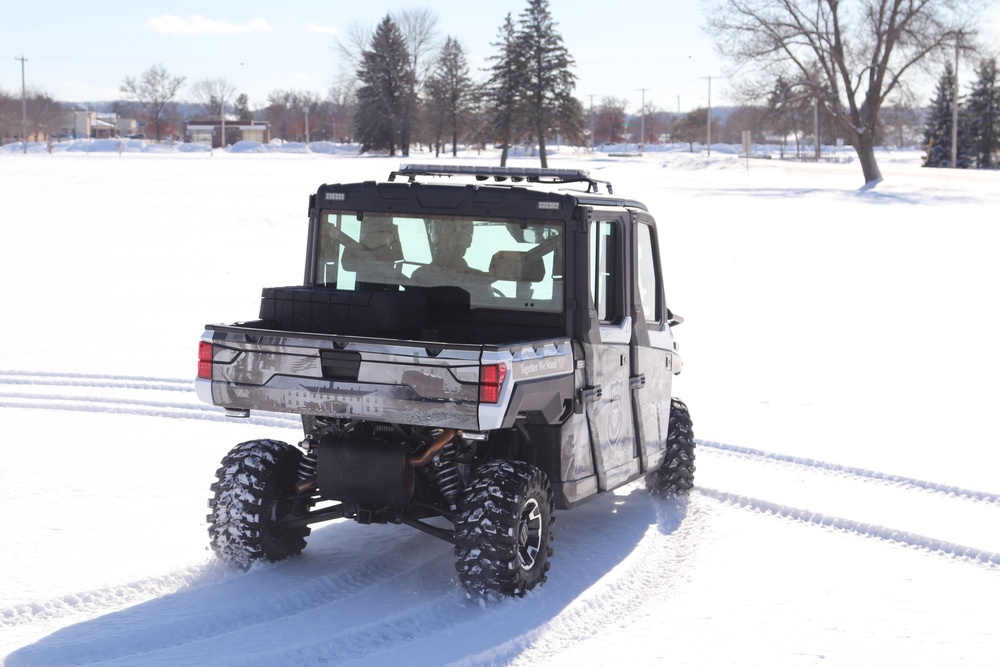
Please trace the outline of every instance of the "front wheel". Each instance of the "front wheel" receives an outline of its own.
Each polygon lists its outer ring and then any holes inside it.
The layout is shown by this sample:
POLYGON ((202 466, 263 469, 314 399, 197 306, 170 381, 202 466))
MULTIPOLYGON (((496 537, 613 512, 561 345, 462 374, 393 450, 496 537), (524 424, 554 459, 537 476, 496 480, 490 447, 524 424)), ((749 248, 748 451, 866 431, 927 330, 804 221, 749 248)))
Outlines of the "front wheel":
POLYGON ((212 548, 219 558, 245 569, 257 560, 278 561, 299 553, 304 549, 306 536, 311 532, 308 526, 285 526, 278 519, 295 512, 295 485, 298 479, 298 468, 302 453, 296 447, 275 440, 255 440, 239 444, 231 450, 216 473, 217 481, 210 486, 214 494, 209 503, 209 534, 212 548))
POLYGON ((549 481, 543 472, 534 466, 521 461, 493 461, 479 468, 459 501, 456 525, 456 567, 461 581, 470 597, 485 598, 520 596, 546 580, 551 550, 554 497, 549 481))
POLYGON ((686 404, 674 397, 671 401, 668 436, 666 443, 666 451, 662 465, 656 470, 646 476, 646 485, 649 490, 658 494, 670 494, 681 495, 689 493, 693 487, 695 467, 695 442, 690 414, 686 404))

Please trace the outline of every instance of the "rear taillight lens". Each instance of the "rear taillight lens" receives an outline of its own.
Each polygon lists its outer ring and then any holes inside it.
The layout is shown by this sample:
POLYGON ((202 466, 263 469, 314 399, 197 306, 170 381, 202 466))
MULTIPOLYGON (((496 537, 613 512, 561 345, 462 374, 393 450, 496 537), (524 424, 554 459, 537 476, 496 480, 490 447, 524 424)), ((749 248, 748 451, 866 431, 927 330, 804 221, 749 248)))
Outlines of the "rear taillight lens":
POLYGON ((502 364, 483 365, 480 370, 480 387, 479 398, 480 402, 494 404, 498 403, 502 386, 506 375, 506 366, 502 364))
POLYGON ((202 340, 199 344, 198 357, 198 378, 203 379, 212 380, 213 361, 213 345, 202 340))

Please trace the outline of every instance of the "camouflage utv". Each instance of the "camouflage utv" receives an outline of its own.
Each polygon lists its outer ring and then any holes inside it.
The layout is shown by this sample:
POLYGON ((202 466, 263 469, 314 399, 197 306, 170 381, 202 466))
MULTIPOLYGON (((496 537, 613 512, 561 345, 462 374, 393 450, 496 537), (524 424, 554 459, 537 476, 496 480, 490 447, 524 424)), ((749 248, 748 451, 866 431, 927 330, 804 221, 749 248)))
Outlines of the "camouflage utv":
POLYGON ((218 470, 208 517, 211 545, 219 557, 245 568, 257 560, 279 561, 304 549, 311 524, 343 517, 365 524, 406 524, 453 544, 460 582, 473 597, 519 596, 545 581, 550 562, 553 515, 642 477, 656 493, 686 493, 694 481, 694 441, 687 407, 672 395, 672 379, 682 368, 671 328, 682 321, 666 307, 661 272, 661 249, 654 220, 642 203, 612 195, 611 186, 580 170, 406 165, 391 174, 388 181, 322 185, 310 198, 304 282, 301 286, 264 288, 258 320, 207 327, 199 347, 198 396, 239 418, 254 410, 301 414, 304 436, 297 445, 262 439, 236 445, 218 470))

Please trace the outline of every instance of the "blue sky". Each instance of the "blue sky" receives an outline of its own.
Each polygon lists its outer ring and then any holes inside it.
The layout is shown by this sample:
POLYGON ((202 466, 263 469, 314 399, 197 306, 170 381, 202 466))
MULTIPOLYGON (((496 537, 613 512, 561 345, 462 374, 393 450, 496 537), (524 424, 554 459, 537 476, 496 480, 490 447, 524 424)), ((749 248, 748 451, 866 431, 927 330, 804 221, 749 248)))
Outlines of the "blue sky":
MULTIPOLYGON (((66 101, 120 99, 119 85, 126 76, 137 76, 154 64, 162 63, 172 75, 185 77, 188 85, 205 78, 224 78, 249 97, 253 107, 265 105, 268 93, 278 89, 307 90, 323 97, 347 65, 334 46, 338 39, 345 40, 351 24, 372 27, 386 14, 404 9, 430 9, 438 18, 438 36, 454 36, 464 45, 474 76, 481 76, 506 13, 520 14, 526 2, 478 2, 474 0, 427 0, 415 2, 290 0, 284 3, 249 0, 234 3, 174 1, 169 3, 92 1, 85 3, 51 0, 39 6, 24 2, 8 3, 4 10, 0 38, 8 57, 7 66, 0 68, 0 89, 20 92, 22 63, 14 59, 24 55, 27 85, 66 101)), ((629 111, 638 111, 643 97, 661 109, 688 111, 708 103, 708 77, 712 77, 711 105, 731 103, 725 78, 726 63, 717 57, 712 41, 703 30, 704 17, 699 0, 635 0, 620 5, 606 0, 550 0, 550 9, 576 65, 577 95, 586 105, 607 95, 627 99, 629 111)), ((996 28, 999 12, 994 0, 983 28, 996 28)), ((180 98, 189 98, 188 89, 181 89, 180 98)))

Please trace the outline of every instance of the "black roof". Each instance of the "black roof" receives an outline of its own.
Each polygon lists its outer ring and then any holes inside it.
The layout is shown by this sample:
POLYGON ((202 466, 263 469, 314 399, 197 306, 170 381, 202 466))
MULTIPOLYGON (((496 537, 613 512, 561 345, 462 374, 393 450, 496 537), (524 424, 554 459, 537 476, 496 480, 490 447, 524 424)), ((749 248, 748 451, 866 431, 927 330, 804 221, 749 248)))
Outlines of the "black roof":
POLYGON ((405 164, 390 174, 388 181, 322 185, 318 191, 316 204, 319 208, 361 211, 409 212, 542 219, 565 219, 577 205, 624 207, 648 210, 642 203, 613 196, 610 182, 593 179, 585 169, 553 169, 467 165, 443 165, 405 164), (526 187, 530 184, 559 185, 572 183, 587 183, 586 191, 561 189, 526 187), (438 180, 428 182, 427 178, 471 177, 472 182, 444 183, 438 180), (607 196, 598 192, 598 184, 607 186, 607 196), (491 179, 495 184, 481 183, 491 179), (396 182, 401 176, 406 182, 396 182))

